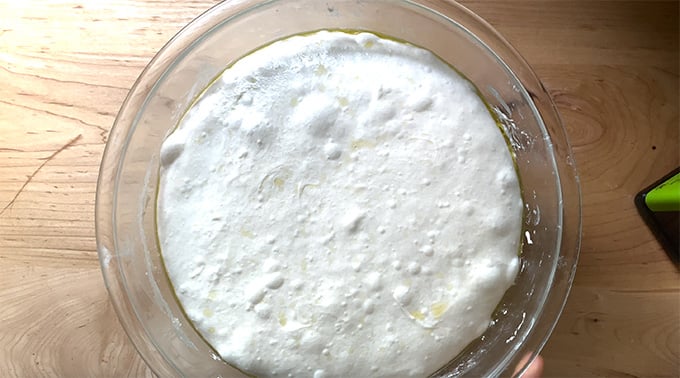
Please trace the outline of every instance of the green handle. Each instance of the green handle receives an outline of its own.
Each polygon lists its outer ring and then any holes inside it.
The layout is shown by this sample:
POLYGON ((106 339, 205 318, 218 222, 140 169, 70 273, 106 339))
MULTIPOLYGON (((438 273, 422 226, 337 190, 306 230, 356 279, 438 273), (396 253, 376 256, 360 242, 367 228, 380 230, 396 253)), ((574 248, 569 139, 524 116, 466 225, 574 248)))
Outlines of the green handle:
POLYGON ((680 172, 647 193, 645 197, 645 203, 650 210, 657 212, 680 211, 680 172))

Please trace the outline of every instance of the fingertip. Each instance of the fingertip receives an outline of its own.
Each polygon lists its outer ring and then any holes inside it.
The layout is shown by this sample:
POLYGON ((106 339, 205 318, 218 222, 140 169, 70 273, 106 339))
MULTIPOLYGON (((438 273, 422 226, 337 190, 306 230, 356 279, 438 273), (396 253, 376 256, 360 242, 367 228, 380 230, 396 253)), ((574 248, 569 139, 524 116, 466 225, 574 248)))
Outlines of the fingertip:
POLYGON ((539 378, 542 376, 544 367, 544 362, 543 358, 539 355, 534 359, 525 372, 522 376, 522 378, 539 378))
MULTIPOLYGON (((539 355, 537 355, 524 372, 518 377, 525 378, 541 378, 543 372, 544 366, 544 362, 543 358, 539 355)), ((515 370, 516 375, 529 360, 531 358, 531 354, 526 354, 520 361, 517 366, 515 370)))

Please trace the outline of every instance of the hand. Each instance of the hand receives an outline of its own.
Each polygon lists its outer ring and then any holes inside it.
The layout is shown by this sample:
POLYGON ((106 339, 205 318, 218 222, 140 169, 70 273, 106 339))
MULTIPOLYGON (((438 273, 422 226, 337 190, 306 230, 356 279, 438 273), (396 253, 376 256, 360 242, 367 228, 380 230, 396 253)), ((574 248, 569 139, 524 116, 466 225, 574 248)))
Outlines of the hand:
MULTIPOLYGON (((540 355, 534 359, 526 370, 521 376, 521 378, 541 378, 543 373, 544 361, 540 355)), ((515 370, 515 374, 519 372, 519 371, 526 363, 530 357, 530 354, 526 354, 520 361, 517 366, 515 370)))

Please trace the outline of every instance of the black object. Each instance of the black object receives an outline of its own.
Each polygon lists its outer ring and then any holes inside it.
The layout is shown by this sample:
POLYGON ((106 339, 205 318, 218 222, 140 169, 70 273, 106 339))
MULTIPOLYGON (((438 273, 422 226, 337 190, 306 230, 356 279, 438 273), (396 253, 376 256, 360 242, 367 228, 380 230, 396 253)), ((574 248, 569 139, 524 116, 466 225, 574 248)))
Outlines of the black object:
POLYGON ((646 204, 645 199, 646 194, 672 177, 680 172, 680 167, 679 167, 637 194, 635 198, 635 204, 640 214, 648 226, 676 266, 680 265, 680 212, 676 211, 656 212, 649 209, 646 204))

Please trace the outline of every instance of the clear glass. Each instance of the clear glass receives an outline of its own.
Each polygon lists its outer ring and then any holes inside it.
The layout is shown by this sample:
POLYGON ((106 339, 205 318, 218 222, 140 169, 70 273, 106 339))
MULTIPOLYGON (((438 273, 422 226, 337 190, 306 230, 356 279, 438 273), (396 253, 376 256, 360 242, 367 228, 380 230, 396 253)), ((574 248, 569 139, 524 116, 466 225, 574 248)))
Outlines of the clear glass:
POLYGON ((577 175, 565 132, 552 101, 531 69, 515 50, 487 23, 459 4, 450 1, 340 0, 274 0, 270 1, 232 0, 217 5, 189 24, 161 50, 144 71, 128 95, 115 122, 102 161, 97 191, 96 210, 97 247, 106 284, 122 325, 141 355, 158 376, 244 376, 240 372, 223 362, 193 328, 181 310, 163 268, 156 237, 155 211, 159 164, 159 148, 164 138, 201 91, 233 61, 260 46, 290 35, 321 29, 350 29, 372 31, 405 40, 433 51, 472 81, 500 118, 515 152, 526 208, 526 217, 520 273, 502 301, 492 326, 477 340, 438 372, 434 376, 491 376, 520 374, 545 344, 562 310, 574 277, 580 242, 580 195, 577 175), (520 362, 526 354, 532 357, 525 363, 520 362))

